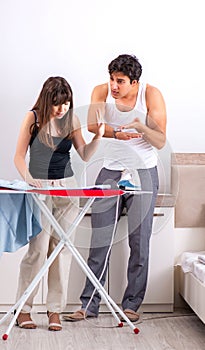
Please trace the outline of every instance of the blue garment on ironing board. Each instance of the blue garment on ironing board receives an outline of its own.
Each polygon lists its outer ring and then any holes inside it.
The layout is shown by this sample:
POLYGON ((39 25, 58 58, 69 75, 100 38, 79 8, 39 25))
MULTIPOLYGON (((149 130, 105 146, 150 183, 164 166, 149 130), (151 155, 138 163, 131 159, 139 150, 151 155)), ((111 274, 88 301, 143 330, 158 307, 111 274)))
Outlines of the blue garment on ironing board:
POLYGON ((0 194, 0 256, 4 252, 13 252, 17 250, 21 247, 25 245, 42 230, 41 225, 41 215, 40 210, 30 194, 6 194, 0 194))

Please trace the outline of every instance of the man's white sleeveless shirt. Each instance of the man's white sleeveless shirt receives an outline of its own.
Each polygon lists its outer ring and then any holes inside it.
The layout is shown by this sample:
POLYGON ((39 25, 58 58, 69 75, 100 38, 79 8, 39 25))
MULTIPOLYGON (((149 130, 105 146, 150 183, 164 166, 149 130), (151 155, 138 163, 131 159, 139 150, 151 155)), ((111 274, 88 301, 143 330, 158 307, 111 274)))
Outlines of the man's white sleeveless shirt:
MULTIPOLYGON (((104 138, 104 167, 111 170, 138 169, 145 169, 155 167, 157 164, 157 155, 156 151, 151 144, 146 141, 142 138, 135 138, 126 141, 113 138, 104 138)), ((128 112, 123 112, 118 109, 117 108, 114 97, 113 99, 110 92, 109 83, 108 86, 108 96, 106 102, 104 119, 107 124, 114 128, 130 123, 136 118, 139 118, 142 123, 146 124, 147 110, 145 96, 146 88, 146 84, 139 83, 139 88, 138 92, 137 99, 134 109, 128 112)))

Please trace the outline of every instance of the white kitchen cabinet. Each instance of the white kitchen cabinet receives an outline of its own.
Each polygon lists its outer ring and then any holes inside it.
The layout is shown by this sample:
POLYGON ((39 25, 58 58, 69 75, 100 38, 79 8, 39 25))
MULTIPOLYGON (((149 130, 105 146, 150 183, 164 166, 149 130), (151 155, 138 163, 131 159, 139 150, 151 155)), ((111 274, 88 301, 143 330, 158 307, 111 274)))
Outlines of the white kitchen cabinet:
MULTIPOLYGON (((153 231, 150 244, 150 258, 148 284, 147 290, 142 307, 144 311, 162 311, 167 312, 173 310, 173 279, 174 257, 174 207, 162 207, 160 208, 155 208, 153 231)), ((112 248, 107 281, 105 287, 113 299, 120 304, 123 292, 126 285, 126 273, 129 250, 127 242, 127 219, 125 215, 121 219, 118 225, 117 234, 122 237, 112 248)), ((14 253, 4 253, 0 260, 0 272, 2 282, 0 292, 0 311, 4 311, 8 310, 9 305, 13 305, 15 302, 20 262, 27 248, 28 247, 24 247, 14 253)), ((72 311, 81 305, 79 298, 85 283, 85 275, 73 257, 71 268, 68 290, 68 302, 66 311, 72 311)), ((82 221, 77 230, 75 245, 85 259, 87 259, 89 251, 91 233, 90 222, 90 216, 86 216, 82 221)), ((40 287, 39 292, 35 299, 35 311, 45 311, 45 303, 47 290, 46 275, 42 281, 40 287)), ((102 303, 101 310, 108 311, 107 306, 102 303)))

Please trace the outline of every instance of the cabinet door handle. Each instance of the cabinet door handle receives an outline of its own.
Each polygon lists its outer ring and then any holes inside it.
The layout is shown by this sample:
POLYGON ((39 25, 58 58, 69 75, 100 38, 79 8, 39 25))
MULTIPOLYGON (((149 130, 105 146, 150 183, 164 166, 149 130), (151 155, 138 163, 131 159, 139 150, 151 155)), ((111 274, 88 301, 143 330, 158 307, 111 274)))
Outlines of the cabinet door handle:
MULTIPOLYGON (((162 213, 154 213, 153 216, 156 217, 162 217, 166 214, 162 213)), ((87 213, 83 216, 91 216, 91 213, 87 213)), ((127 214, 126 213, 122 213, 121 217, 122 216, 127 216, 127 214)))

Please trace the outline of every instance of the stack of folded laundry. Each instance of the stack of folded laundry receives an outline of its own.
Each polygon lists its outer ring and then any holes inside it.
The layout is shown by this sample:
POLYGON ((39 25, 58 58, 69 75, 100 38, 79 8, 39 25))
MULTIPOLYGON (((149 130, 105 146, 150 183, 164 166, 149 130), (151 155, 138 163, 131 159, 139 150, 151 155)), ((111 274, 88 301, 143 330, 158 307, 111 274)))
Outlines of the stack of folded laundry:
POLYGON ((205 264, 205 255, 199 255, 198 257, 198 261, 203 264, 205 264))
POLYGON ((202 283, 205 283, 205 251, 200 251, 196 252, 185 252, 180 256, 180 260, 178 264, 181 265, 182 268, 185 273, 191 272, 194 276, 198 278, 202 283))

